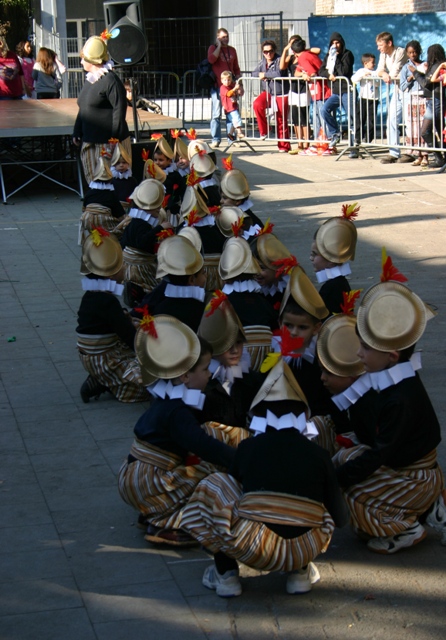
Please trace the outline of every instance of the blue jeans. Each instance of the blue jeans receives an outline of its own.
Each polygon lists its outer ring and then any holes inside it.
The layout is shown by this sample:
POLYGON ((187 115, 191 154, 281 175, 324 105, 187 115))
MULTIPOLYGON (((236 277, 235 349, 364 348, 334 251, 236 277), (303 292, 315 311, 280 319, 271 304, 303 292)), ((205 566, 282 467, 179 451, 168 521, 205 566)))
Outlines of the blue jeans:
POLYGON ((389 154, 397 158, 401 156, 401 151, 399 147, 400 137, 399 126, 402 122, 402 93, 397 86, 393 84, 389 86, 389 97, 387 123, 387 138, 389 146, 389 154))
POLYGON ((213 142, 221 142, 221 110, 222 110, 220 97, 220 93, 219 88, 213 87, 210 91, 210 95, 212 103, 212 112, 210 124, 210 128, 213 142))
POLYGON ((353 115, 352 110, 352 100, 350 100, 350 112, 348 111, 350 94, 346 92, 340 95, 336 94, 332 94, 325 102, 321 109, 320 114, 322 119, 325 123, 327 130, 327 136, 330 140, 336 134, 340 134, 340 129, 336 117, 337 110, 341 105, 347 115, 350 113, 350 122, 348 122, 349 138, 349 144, 353 146, 353 140, 354 138, 352 130, 352 124, 351 124, 353 115))
POLYGON ((234 110, 236 111, 228 112, 226 114, 226 127, 228 135, 231 131, 232 127, 237 128, 242 126, 242 122, 240 114, 238 110, 234 110))

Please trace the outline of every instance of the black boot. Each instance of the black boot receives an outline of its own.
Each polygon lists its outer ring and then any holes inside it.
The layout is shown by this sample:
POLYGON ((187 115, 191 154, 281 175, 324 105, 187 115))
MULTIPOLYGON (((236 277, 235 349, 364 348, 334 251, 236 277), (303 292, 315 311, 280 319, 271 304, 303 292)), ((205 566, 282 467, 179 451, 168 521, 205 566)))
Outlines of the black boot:
POLYGON ((90 374, 82 385, 80 391, 81 396, 84 403, 88 403, 91 397, 95 397, 93 398, 98 399, 100 395, 108 390, 104 385, 100 384, 98 380, 93 377, 90 374))
POLYGON ((445 165, 445 160, 444 155, 440 152, 435 151, 434 153, 436 165, 438 167, 443 167, 444 163, 445 165))

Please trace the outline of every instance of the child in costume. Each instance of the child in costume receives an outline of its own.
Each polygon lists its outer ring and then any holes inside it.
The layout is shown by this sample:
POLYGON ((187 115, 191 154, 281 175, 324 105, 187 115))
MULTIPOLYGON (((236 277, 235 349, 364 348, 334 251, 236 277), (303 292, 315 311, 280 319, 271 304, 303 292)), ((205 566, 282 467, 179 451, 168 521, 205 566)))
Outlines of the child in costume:
MULTIPOLYGON (((157 286, 156 271, 157 265, 155 249, 158 242, 158 233, 173 227, 166 219, 165 211, 161 208, 164 197, 164 190, 162 185, 158 180, 148 179, 142 182, 131 195, 132 204, 120 242, 123 249, 124 264, 125 268, 124 279, 125 283, 132 283, 140 286, 145 292, 149 292, 157 286)), ((126 303, 132 301, 126 299, 126 303)))
POLYGON ((124 146, 118 142, 115 147, 111 160, 111 166, 110 168, 113 179, 112 183, 119 200, 126 210, 129 208, 129 204, 128 200, 138 184, 132 173, 131 164, 132 166, 131 158, 124 146))
MULTIPOLYGON (((142 317, 142 310, 146 305, 153 315, 165 314, 173 316, 188 326, 196 333, 198 329, 205 307, 205 293, 206 275, 203 257, 188 238, 180 235, 171 235, 161 240, 157 255, 158 264, 156 277, 162 280, 155 289, 144 297, 139 305, 140 309, 132 310, 132 316, 142 317)), ((173 233, 171 229, 161 233, 173 233)))
POLYGON ((201 151, 193 155, 190 161, 190 170, 195 172, 195 174, 199 180, 197 182, 205 194, 207 206, 212 207, 219 206, 220 202, 220 189, 219 182, 215 176, 216 166, 209 155, 201 151))
POLYGON ((346 277, 351 273, 349 260, 354 260, 357 240, 357 231, 353 220, 357 215, 360 208, 355 204, 342 206, 343 216, 331 218, 321 225, 317 231, 311 248, 310 259, 313 265, 318 283, 322 283, 319 292, 330 313, 340 313, 343 300, 343 292, 350 292, 350 285, 346 277))
POLYGON ((290 594, 307 593, 320 578, 319 571, 312 561, 328 548, 335 525, 342 526, 347 522, 347 510, 338 486, 329 454, 308 439, 316 432, 307 422, 305 397, 287 365, 281 358, 269 373, 252 404, 252 409, 255 414, 251 426, 260 434, 240 442, 228 474, 215 472, 199 483, 182 514, 181 525, 209 551, 214 554, 214 564, 205 570, 202 581, 204 586, 215 591, 221 597, 241 596, 242 586, 239 580, 238 562, 261 571, 287 571, 286 591, 290 594))
POLYGON ((138 402, 148 400, 150 397, 142 384, 141 376, 134 350, 135 330, 129 317, 120 304, 116 297, 122 293, 123 286, 121 284, 123 259, 121 247, 115 237, 102 228, 92 230, 85 242, 83 248, 83 261, 88 275, 82 279, 82 287, 85 292, 78 311, 77 344, 80 359, 89 376, 80 389, 82 400, 87 404, 91 397, 96 397, 108 390, 121 402, 138 402))
POLYGON ((151 542, 183 546, 194 544, 188 535, 180 531, 179 519, 180 513, 199 481, 216 470, 214 465, 229 466, 234 458, 235 450, 211 431, 202 428, 194 412, 203 408, 204 397, 203 393, 210 375, 208 368, 211 357, 210 346, 198 338, 190 328, 171 316, 161 315, 155 318, 145 315, 137 334, 135 345, 143 376, 154 399, 150 407, 137 422, 134 430, 135 438, 128 457, 118 473, 118 485, 121 498, 141 513, 140 522, 145 519, 148 524, 146 539, 151 542))
POLYGON ((247 340, 246 347, 251 357, 251 366, 254 371, 258 371, 266 355, 271 349, 272 332, 278 327, 276 313, 260 292, 261 287, 255 279, 256 275, 260 272, 260 268, 249 247, 248 243, 242 237, 232 236, 226 242, 219 262, 219 273, 224 285, 222 289, 223 293, 227 295, 243 327, 247 340))
MULTIPOLYGON (((294 338, 303 338, 303 343, 300 357, 291 359, 289 363, 293 373, 307 398, 311 416, 324 416, 330 413, 332 406, 328 392, 321 383, 319 366, 315 357, 316 339, 324 320, 329 314, 322 299, 302 268, 298 265, 291 270, 290 277, 284 295, 279 315, 279 323, 281 328, 286 327, 294 338)), ((278 338, 274 337, 274 350, 277 350, 276 342, 278 338)))
POLYGON ((113 183, 113 178, 108 163, 104 161, 104 156, 100 156, 96 165, 92 180, 89 184, 89 188, 85 194, 83 204, 83 212, 80 219, 79 230, 79 244, 83 244, 83 242, 93 228, 101 227, 110 232, 114 231, 120 222, 124 219, 125 211, 115 190, 113 183))
POLYGON ((257 225, 263 229, 263 223, 251 210, 253 203, 250 197, 250 188, 246 177, 244 173, 238 169, 234 169, 231 155, 227 158, 223 158, 222 162, 225 172, 222 177, 220 186, 221 192, 221 205, 226 206, 236 206, 242 210, 245 216, 248 216, 251 220, 253 225, 257 225))
POLYGON ((358 309, 357 326, 360 343, 358 354, 367 372, 343 396, 349 400, 350 419, 358 444, 351 443, 340 449, 333 459, 338 479, 351 513, 352 524, 358 535, 367 539, 368 550, 383 554, 392 554, 421 542, 427 536, 422 521, 442 533, 445 543, 446 511, 442 495, 445 480, 437 461, 436 449, 441 439, 440 427, 434 410, 418 373, 421 366, 419 354, 414 353, 415 344, 424 332, 427 320, 434 315, 418 296, 402 283, 407 279, 398 272, 384 252, 381 282, 371 287, 365 294, 358 309))
POLYGON ((234 427, 247 428, 248 420, 248 414, 251 404, 263 381, 264 377, 260 373, 251 371, 249 354, 244 349, 246 339, 242 325, 226 295, 218 290, 211 299, 202 318, 197 334, 207 340, 213 348, 213 357, 209 366, 212 376, 207 385, 204 393, 206 397, 201 420, 206 421, 210 420, 234 427))

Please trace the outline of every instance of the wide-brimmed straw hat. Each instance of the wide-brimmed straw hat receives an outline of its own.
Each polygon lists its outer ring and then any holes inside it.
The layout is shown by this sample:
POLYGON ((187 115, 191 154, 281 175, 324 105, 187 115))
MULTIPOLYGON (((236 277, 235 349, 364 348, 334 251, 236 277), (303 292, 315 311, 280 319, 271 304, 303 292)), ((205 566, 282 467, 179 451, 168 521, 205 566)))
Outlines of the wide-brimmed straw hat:
POLYGON ((218 272, 223 281, 234 278, 243 274, 251 274, 255 275, 260 273, 260 267, 257 261, 254 257, 247 242, 243 238, 237 237, 231 237, 226 241, 219 261, 218 272))
POLYGON ((143 172, 143 180, 154 179, 163 184, 166 179, 166 174, 152 159, 147 159, 145 162, 143 172))
POLYGON ((203 217, 209 214, 209 210, 207 206, 206 202, 198 189, 192 186, 187 186, 181 204, 180 213, 183 219, 187 217, 194 209, 198 217, 203 217))
POLYGON ((420 298, 406 286, 398 282, 390 280, 376 284, 366 291, 358 308, 357 325, 361 339, 369 346, 382 352, 398 351, 414 345, 424 333, 428 317, 426 306, 420 298))
POLYGON ((206 154, 210 154, 214 150, 212 150, 207 142, 201 140, 195 139, 196 140, 191 140, 187 148, 188 152, 188 159, 190 160, 197 154, 201 151, 205 151, 206 154))
POLYGON ((165 315, 154 316, 152 321, 156 336, 140 327, 136 333, 135 344, 135 351, 141 367, 144 382, 151 381, 155 378, 172 379, 182 375, 191 369, 198 361, 201 349, 198 337, 190 328, 174 317, 165 315))
POLYGON ((118 241, 114 235, 100 235, 99 231, 95 230, 85 239, 82 251, 82 260, 89 273, 105 277, 114 275, 120 271, 123 263, 123 258, 122 249, 118 241))
POLYGON ((195 171, 196 175, 202 178, 212 175, 215 171, 216 167, 213 161, 210 156, 206 154, 202 155, 198 153, 193 156, 190 161, 190 165, 195 171))
POLYGON ((339 314, 329 318, 323 324, 317 338, 317 355, 323 367, 333 374, 343 377, 358 376, 365 372, 364 366, 357 354, 360 344, 355 328, 356 326, 356 317, 353 315, 339 314))
POLYGON ((107 46, 106 42, 98 36, 91 36, 86 42, 83 47, 81 52, 81 56, 88 62, 94 65, 99 66, 108 61, 109 57, 107 46))
POLYGON ((229 300, 224 294, 217 292, 211 300, 205 311, 200 323, 197 334, 211 344, 214 356, 221 355, 230 349, 236 342, 240 334, 245 342, 247 340, 241 323, 238 316, 229 300), (212 304, 217 301, 218 306, 212 304))
POLYGON ((243 211, 239 208, 235 206, 222 206, 219 213, 215 217, 215 221, 218 228, 223 235, 228 238, 234 235, 232 225, 238 223, 245 215, 243 211))
POLYGON ((109 165, 109 163, 104 161, 104 157, 100 156, 96 164, 94 172, 92 177, 94 181, 109 181, 113 179, 113 177, 109 165))
POLYGON ((188 147, 184 141, 180 136, 179 136, 175 138, 174 151, 174 157, 177 159, 182 158, 188 160, 189 158, 188 151, 188 147))
POLYGON ((165 194, 164 189, 161 183, 154 179, 147 179, 140 183, 133 192, 130 197, 139 209, 148 210, 153 210, 161 207, 165 194))
POLYGON ((301 402, 308 406, 308 402, 292 371, 284 360, 280 358, 273 368, 270 369, 267 376, 257 394, 251 404, 251 410, 256 406, 262 402, 274 402, 286 400, 291 400, 301 402))
POLYGON ((250 190, 247 179, 244 173, 237 169, 232 169, 223 174, 221 181, 221 191, 225 196, 234 200, 242 200, 249 196, 250 190))
POLYGON ((133 160, 122 143, 118 142, 115 146, 112 156, 111 161, 111 166, 118 164, 121 156, 127 164, 131 165, 133 160))
POLYGON ((178 231, 177 235, 183 237, 187 238, 193 245, 198 252, 202 253, 202 242, 201 237, 198 231, 192 226, 184 226, 178 231))
POLYGON ((310 315, 320 320, 322 320, 328 316, 329 312, 325 305, 323 300, 311 281, 302 268, 298 265, 291 270, 290 277, 283 298, 279 314, 281 316, 290 297, 305 311, 310 315))
POLYGON ((275 271, 278 267, 272 263, 281 260, 291 257, 291 253, 283 243, 272 233, 265 233, 256 236, 250 241, 250 245, 253 252, 263 265, 267 268, 275 271))
POLYGON ((185 275, 193 275, 197 273, 202 269, 204 261, 202 256, 188 239, 182 236, 176 235, 167 238, 160 243, 157 255, 158 266, 157 271, 157 277, 163 277, 167 274, 180 276, 185 275))
POLYGON ((357 230, 355 224, 346 218, 340 217, 335 217, 324 222, 319 228, 316 234, 315 242, 318 253, 327 260, 334 263, 341 264, 351 260, 354 260, 357 240, 357 230))
POLYGON ((154 150, 154 153, 158 151, 170 159, 173 160, 174 156, 175 155, 173 150, 165 138, 163 136, 158 139, 158 140, 154 150))

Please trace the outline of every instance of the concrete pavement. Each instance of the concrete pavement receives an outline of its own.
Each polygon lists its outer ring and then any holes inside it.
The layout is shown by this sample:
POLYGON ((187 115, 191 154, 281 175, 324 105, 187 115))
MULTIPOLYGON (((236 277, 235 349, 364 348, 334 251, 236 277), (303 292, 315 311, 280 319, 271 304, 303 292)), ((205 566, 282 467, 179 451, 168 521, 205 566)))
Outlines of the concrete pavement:
MULTIPOLYGON (((132 442, 132 428, 146 405, 123 405, 107 396, 83 405, 78 391, 86 375, 78 359, 75 343, 76 312, 81 297, 77 225, 82 206, 76 195, 44 183, 35 183, 0 208, 0 440, 0 639, 5 640, 122 640, 130 638, 165 640, 217 640, 229 638, 423 640, 444 638, 446 548, 431 529, 426 540, 418 546, 389 557, 374 555, 347 528, 336 532, 328 552, 317 559, 322 581, 307 595, 295 597, 285 594, 285 575, 263 575, 242 567, 243 596, 227 602, 201 586, 201 576, 209 561, 204 551, 161 549, 150 546, 136 527, 136 514, 118 497, 115 475, 132 442)), ((359 241, 351 281, 354 288, 365 288, 379 279, 381 246, 385 245, 395 264, 409 279, 409 286, 439 310, 419 344, 423 351, 423 378, 446 433, 445 374, 446 340, 446 223, 445 176, 406 165, 382 165, 377 161, 279 155, 272 143, 256 143, 257 154, 234 148, 233 163, 248 175, 255 212, 264 220, 270 216, 276 231, 311 275, 309 256, 311 240, 317 225, 328 217, 340 214, 342 203, 359 201, 361 209, 357 222, 359 241)), ((440 461, 446 470, 445 444, 439 448, 440 461)))

